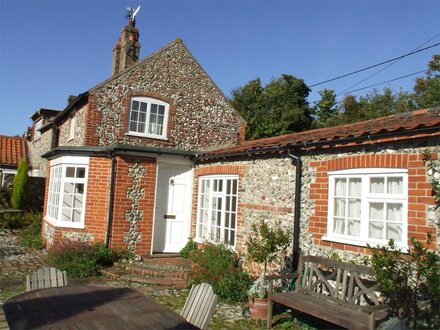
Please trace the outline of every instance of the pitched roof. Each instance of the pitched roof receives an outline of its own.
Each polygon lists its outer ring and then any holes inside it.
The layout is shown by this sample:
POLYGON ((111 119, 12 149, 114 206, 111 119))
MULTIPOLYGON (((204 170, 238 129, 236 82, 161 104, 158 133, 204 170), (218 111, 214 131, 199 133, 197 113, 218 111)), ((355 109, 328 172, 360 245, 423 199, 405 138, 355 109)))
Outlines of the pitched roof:
POLYGON ((18 166, 19 163, 22 158, 26 158, 26 147, 25 138, 21 137, 15 137, 0 135, 0 165, 18 166))
POLYGON ((280 151, 280 152, 288 148, 295 150, 307 150, 320 148, 339 147, 385 142, 392 140, 411 139, 424 136, 440 136, 440 108, 418 110, 369 120, 350 124, 295 133, 274 137, 242 142, 240 145, 232 147, 214 150, 198 156, 199 160, 212 159, 235 156, 239 156, 245 154, 261 154, 280 151))

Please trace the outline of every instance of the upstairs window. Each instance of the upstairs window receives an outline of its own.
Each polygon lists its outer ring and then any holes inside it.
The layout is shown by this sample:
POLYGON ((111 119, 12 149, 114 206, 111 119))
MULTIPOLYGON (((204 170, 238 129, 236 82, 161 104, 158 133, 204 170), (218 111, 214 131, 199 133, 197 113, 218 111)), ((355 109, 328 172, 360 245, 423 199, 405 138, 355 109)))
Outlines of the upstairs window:
POLYGON ((39 119, 35 124, 34 131, 34 141, 39 140, 41 136, 41 132, 40 129, 43 125, 43 119, 39 119))
POLYGON ((129 127, 129 134, 134 135, 162 139, 166 139, 167 122, 169 105, 162 101, 155 99, 144 97, 133 97, 130 106, 129 127))
POLYGON ((72 116, 70 119, 69 136, 69 140, 73 140, 75 135, 76 123, 76 116, 72 116))
POLYGON ((357 245, 386 245, 390 239, 394 240, 397 246, 403 248, 407 248, 407 215, 408 193, 407 171, 398 169, 365 169, 363 170, 352 170, 333 172, 329 173, 329 209, 327 230, 328 236, 324 239, 357 245))

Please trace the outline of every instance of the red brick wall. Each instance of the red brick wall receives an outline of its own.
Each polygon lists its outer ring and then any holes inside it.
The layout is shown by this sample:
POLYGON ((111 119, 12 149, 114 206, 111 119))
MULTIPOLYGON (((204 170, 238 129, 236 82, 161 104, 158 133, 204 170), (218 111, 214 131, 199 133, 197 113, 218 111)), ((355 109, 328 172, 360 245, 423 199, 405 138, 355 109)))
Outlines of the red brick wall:
POLYGON ((131 209, 132 201, 127 196, 127 188, 132 187, 133 183, 133 177, 129 176, 129 166, 137 163, 146 168, 146 172, 145 176, 141 178, 141 188, 145 192, 139 203, 139 209, 143 211, 143 219, 137 223, 137 231, 141 233, 141 242, 136 245, 136 254, 150 254, 152 237, 152 232, 154 208, 155 182, 156 178, 156 160, 153 158, 141 158, 126 156, 118 156, 116 159, 117 163, 116 170, 113 221, 111 235, 111 248, 127 248, 128 244, 124 242, 124 234, 129 231, 130 226, 130 222, 125 219, 125 212, 131 209))
MULTIPOLYGON (((136 253, 141 254, 149 254, 151 248, 153 217, 156 171, 156 160, 153 158, 140 158, 125 156, 116 156, 116 169, 114 199, 113 217, 110 244, 111 248, 127 248, 128 243, 124 242, 124 234, 129 231, 130 223, 125 218, 126 211, 131 209, 132 202, 127 196, 127 188, 132 187, 133 183, 133 178, 129 175, 129 166, 137 163, 146 168, 146 172, 145 176, 141 178, 141 189, 144 189, 144 195, 139 202, 139 209, 143 211, 143 219, 137 223, 137 231, 141 233, 141 242, 136 245, 136 253)), ((94 157, 90 157, 89 164, 86 204, 85 225, 84 229, 54 227, 47 223, 54 231, 53 241, 61 240, 63 233, 69 232, 74 233, 93 234, 95 242, 105 242, 107 228, 111 167, 111 160, 108 158, 94 157)), ((44 212, 46 212, 48 191, 48 175, 46 187, 44 212)))
POLYGON ((96 104, 96 97, 93 95, 89 95, 85 118, 85 127, 84 146, 96 146, 100 143, 96 132, 96 128, 101 120, 101 112, 97 111, 96 104))
MULTIPOLYGON (((326 241, 321 239, 327 232, 328 192, 328 171, 362 168, 399 168, 408 169, 408 238, 414 237, 423 241, 426 240, 426 233, 430 233, 435 234, 435 229, 427 224, 427 206, 434 204, 434 199, 432 195, 432 188, 427 178, 426 167, 423 160, 424 155, 420 153, 417 154, 371 154, 350 156, 334 159, 310 162, 310 167, 316 168, 316 179, 315 183, 311 183, 310 190, 310 198, 315 202, 315 214, 310 219, 309 231, 314 235, 314 244, 323 246, 363 253, 367 253, 368 249, 363 247, 326 241)), ((433 242, 431 248, 435 247, 433 242)))
MULTIPOLYGON (((110 185, 111 160, 107 158, 89 157, 89 164, 86 202, 85 225, 85 229, 56 227, 46 222, 47 225, 53 228, 54 232, 53 241, 61 240, 64 232, 90 234, 94 236, 94 241, 104 243, 107 224, 108 200, 110 185)), ((46 179, 46 186, 44 208, 44 214, 46 214, 50 174, 46 179)), ((50 166, 48 166, 48 173, 50 173, 50 166)))

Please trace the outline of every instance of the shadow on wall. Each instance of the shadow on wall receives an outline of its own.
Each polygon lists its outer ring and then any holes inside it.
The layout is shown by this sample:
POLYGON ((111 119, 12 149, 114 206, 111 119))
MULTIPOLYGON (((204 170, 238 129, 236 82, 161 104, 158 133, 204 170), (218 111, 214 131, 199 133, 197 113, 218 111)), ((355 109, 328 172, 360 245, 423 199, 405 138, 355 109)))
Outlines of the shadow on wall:
POLYGON ((41 177, 28 177, 28 189, 27 208, 30 210, 42 212, 43 208, 44 201, 45 187, 46 179, 41 177))

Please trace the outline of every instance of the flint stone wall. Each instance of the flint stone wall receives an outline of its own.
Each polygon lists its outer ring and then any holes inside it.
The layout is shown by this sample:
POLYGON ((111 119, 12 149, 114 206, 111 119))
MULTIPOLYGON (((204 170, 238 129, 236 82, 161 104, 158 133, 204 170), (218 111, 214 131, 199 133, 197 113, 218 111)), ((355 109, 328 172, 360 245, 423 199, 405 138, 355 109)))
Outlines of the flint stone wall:
POLYGON ((123 100, 138 95, 150 95, 168 101, 175 110, 167 136, 169 141, 173 141, 173 145, 169 146, 185 150, 208 149, 235 144, 238 140, 240 125, 244 124, 243 120, 230 105, 226 98, 205 72, 198 64, 179 39, 149 57, 122 74, 90 90, 90 94, 95 100, 95 106, 100 118, 96 128, 97 141, 99 145, 107 145, 115 143, 125 143, 135 145, 164 146, 164 141, 135 137, 127 135, 128 122, 129 102, 123 100))

